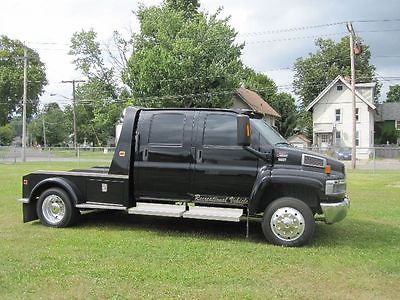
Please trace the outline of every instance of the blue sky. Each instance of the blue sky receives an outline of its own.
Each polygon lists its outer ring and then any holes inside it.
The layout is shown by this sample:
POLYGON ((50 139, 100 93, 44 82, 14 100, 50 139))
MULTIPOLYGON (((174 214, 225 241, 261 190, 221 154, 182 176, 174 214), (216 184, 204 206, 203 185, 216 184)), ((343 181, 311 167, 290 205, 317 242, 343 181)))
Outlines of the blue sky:
MULTIPOLYGON (((247 43, 242 54, 243 63, 273 78, 282 91, 290 92, 293 73, 290 69, 297 57, 304 57, 315 50, 314 41, 316 36, 328 37, 337 40, 347 34, 345 25, 341 24, 318 28, 288 31, 278 31, 283 29, 335 23, 345 21, 395 19, 400 19, 400 1, 392 0, 371 1, 351 0, 344 1, 308 0, 301 1, 283 0, 264 1, 260 0, 241 1, 237 0, 224 1, 200 0, 202 10, 215 12, 219 7, 223 7, 222 16, 231 16, 230 23, 239 33, 238 40, 247 43)), ((64 99, 60 97, 50 97, 51 92, 70 97, 72 87, 59 83, 63 80, 79 79, 80 75, 71 63, 72 58, 68 54, 68 46, 73 33, 80 30, 93 28, 99 35, 99 39, 105 44, 109 43, 113 31, 117 30, 128 36, 132 31, 137 32, 139 25, 132 12, 137 10, 139 2, 123 0, 108 1, 102 0, 34 0, 15 0, 2 3, 0 14, 0 33, 25 42, 32 48, 36 49, 45 63, 49 82, 42 100, 45 102, 64 99)), ((400 22, 355 22, 354 27, 359 36, 371 47, 372 62, 377 68, 377 73, 387 79, 383 82, 382 95, 384 99, 389 85, 400 83, 398 79, 392 77, 400 76, 400 22)), ((160 0, 140 1, 146 5, 159 4, 160 0)))

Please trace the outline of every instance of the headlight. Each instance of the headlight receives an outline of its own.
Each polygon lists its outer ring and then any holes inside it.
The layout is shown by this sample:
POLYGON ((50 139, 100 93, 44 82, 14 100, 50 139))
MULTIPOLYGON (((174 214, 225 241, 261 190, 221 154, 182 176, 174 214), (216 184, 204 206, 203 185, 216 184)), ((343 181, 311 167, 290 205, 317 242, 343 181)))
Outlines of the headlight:
POLYGON ((346 191, 346 180, 344 179, 341 179, 337 180, 327 180, 326 183, 325 194, 328 196, 333 196, 344 195, 346 191))

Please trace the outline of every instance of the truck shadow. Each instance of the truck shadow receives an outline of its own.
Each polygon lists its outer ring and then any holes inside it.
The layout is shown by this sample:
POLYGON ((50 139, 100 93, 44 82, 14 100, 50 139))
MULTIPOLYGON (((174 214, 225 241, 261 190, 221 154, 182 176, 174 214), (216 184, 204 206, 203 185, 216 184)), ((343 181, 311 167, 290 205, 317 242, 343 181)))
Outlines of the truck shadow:
MULTIPOLYGON (((246 240, 246 222, 238 222, 240 223, 207 220, 183 219, 135 215, 128 215, 124 213, 116 212, 96 212, 84 214, 77 225, 78 228, 107 226, 107 230, 141 230, 150 231, 162 236, 195 236, 199 238, 222 240, 224 239, 235 240, 246 240)), ((333 225, 326 225, 322 223, 317 223, 313 242, 307 247, 330 248, 340 248, 349 247, 361 249, 381 249, 383 244, 389 247, 397 247, 400 243, 399 226, 389 224, 379 223, 379 221, 367 221, 355 219, 346 219, 340 223, 333 225)), ((260 223, 249 223, 249 241, 256 243, 266 243, 261 227, 260 223)))
MULTIPOLYGON (((93 212, 82 215, 76 227, 87 227, 106 226, 112 230, 141 230, 152 231, 159 235, 165 236, 169 235, 182 236, 192 236, 203 237, 209 239, 225 239, 242 240, 246 239, 246 222, 229 222, 208 220, 188 219, 162 217, 138 215, 129 215, 124 213, 103 211, 104 212, 93 212)), ((258 242, 264 242, 265 240, 259 223, 250 223, 249 228, 249 239, 258 242)))

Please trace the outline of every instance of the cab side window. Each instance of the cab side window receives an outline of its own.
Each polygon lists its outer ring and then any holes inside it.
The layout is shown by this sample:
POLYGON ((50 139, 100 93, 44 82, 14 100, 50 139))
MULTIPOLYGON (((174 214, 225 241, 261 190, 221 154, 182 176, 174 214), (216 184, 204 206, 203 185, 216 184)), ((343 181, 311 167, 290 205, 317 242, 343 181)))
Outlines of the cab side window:
POLYGON ((232 115, 216 114, 208 114, 205 120, 204 132, 203 141, 203 145, 224 146, 237 146, 237 121, 236 117, 232 115))
POLYGON ((183 141, 183 136, 185 120, 185 115, 180 113, 161 113, 153 115, 150 126, 149 140, 149 144, 159 144, 178 145, 176 146, 182 145, 183 141))

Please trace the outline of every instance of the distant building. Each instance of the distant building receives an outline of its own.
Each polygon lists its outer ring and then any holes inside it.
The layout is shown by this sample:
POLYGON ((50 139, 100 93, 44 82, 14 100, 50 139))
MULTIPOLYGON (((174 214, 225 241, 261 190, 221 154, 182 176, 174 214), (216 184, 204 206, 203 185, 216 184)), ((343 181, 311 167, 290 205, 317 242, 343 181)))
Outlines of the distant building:
POLYGON ((241 88, 237 89, 233 97, 233 104, 232 108, 239 109, 250 109, 256 112, 263 114, 263 118, 270 126, 275 126, 275 122, 276 118, 281 118, 280 114, 273 109, 262 97, 255 92, 250 90, 243 87, 239 87, 241 88))
POLYGON ((288 138, 287 141, 294 146, 298 148, 306 149, 311 147, 311 142, 304 134, 300 133, 298 134, 296 134, 288 138))
MULTIPOLYGON (((313 120, 313 145, 320 148, 335 147, 352 147, 352 93, 350 84, 341 76, 337 76, 309 105, 306 109, 312 112, 313 120)), ((356 136, 357 158, 368 158, 370 152, 369 148, 374 146, 374 117, 376 107, 373 100, 374 96, 375 83, 360 83, 356 85, 356 136)))
POLYGON ((400 144, 400 102, 386 102, 388 103, 377 104, 377 107, 375 117, 375 142, 378 144, 384 144, 388 143, 393 144, 400 144))

